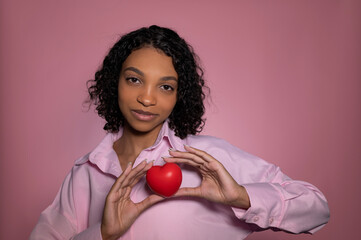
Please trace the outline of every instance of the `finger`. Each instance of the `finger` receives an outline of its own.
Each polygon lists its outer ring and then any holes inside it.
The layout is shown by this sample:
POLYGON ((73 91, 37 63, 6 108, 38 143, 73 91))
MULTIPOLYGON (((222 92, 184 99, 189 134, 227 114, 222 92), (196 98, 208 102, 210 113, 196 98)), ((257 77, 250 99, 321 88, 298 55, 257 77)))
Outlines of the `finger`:
POLYGON ((206 152, 189 146, 188 145, 184 145, 186 152, 177 151, 170 149, 169 153, 173 156, 182 156, 184 157, 188 155, 182 155, 185 154, 192 154, 187 156, 197 156, 198 158, 191 157, 193 158, 191 159, 197 160, 197 159, 201 161, 209 162, 213 161, 217 161, 215 158, 206 152))
POLYGON ((186 188, 182 188, 177 191, 173 196, 186 196, 199 197, 201 196, 200 192, 200 188, 198 187, 194 188, 188 187, 186 188))
POLYGON ((191 159, 186 158, 170 157, 163 157, 163 158, 165 162, 174 163, 184 163, 191 166, 198 168, 202 165, 202 163, 198 163, 191 159))
POLYGON ((150 207, 156 203, 165 199, 164 197, 157 195, 153 194, 149 196, 142 201, 136 204, 140 207, 141 212, 145 210, 150 207))
POLYGON ((153 165, 154 160, 148 163, 145 161, 144 161, 132 170, 134 170, 134 172, 129 174, 127 178, 123 181, 122 186, 122 188, 129 187, 133 187, 146 173, 153 165), (139 166, 140 165, 142 166, 139 166))
POLYGON ((204 164, 206 161, 200 157, 193 153, 187 152, 174 151, 170 150, 169 153, 171 156, 172 157, 178 158, 182 158, 191 160, 196 163, 200 164, 204 164))
POLYGON ((196 148, 192 147, 188 145, 184 145, 185 150, 187 150, 187 151, 196 155, 208 162, 211 161, 218 161, 215 158, 206 152, 196 148))
POLYGON ((123 172, 118 178, 113 185, 110 191, 118 191, 120 189, 121 185, 124 180, 128 175, 131 170, 132 163, 130 162, 129 162, 126 168, 123 172))
POLYGON ((131 190, 133 189, 129 188, 121 188, 118 192, 119 196, 119 200, 121 198, 129 198, 130 196, 131 190))
POLYGON ((129 180, 128 187, 134 187, 134 185, 136 185, 139 181, 146 173, 152 166, 153 165, 153 161, 148 163, 147 164, 135 177, 129 180))
POLYGON ((120 188, 123 188, 129 186, 129 182, 130 182, 140 174, 141 174, 142 170, 148 165, 146 161, 147 160, 144 160, 129 172, 129 173, 125 178, 122 183, 121 182, 120 188))

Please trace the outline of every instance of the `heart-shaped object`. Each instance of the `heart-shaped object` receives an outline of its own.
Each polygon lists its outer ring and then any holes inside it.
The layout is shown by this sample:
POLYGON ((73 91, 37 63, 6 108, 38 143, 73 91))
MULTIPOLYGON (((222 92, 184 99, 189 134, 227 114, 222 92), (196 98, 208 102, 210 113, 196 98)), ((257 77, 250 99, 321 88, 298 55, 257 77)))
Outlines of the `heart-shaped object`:
POLYGON ((177 192, 182 182, 182 173, 180 168, 177 164, 173 163, 167 163, 162 166, 153 166, 147 171, 146 178, 148 185, 152 190, 154 192, 160 195, 167 197, 171 196, 177 192))

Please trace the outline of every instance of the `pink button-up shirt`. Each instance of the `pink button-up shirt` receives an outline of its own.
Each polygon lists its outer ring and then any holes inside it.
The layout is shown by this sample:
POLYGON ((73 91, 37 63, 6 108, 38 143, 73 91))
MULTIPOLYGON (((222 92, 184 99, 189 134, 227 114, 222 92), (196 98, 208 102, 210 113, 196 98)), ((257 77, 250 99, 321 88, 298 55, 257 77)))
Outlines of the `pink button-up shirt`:
MULTIPOLYGON (((248 210, 239 209, 198 198, 188 197, 169 198, 151 207, 141 214, 121 239, 149 240, 154 239, 208 239, 243 239, 253 231, 268 228, 275 228, 295 233, 306 232, 314 232, 322 227, 329 219, 329 211, 326 199, 318 189, 309 183, 293 180, 283 174, 277 166, 268 163, 237 148, 221 139, 208 136, 189 136, 183 140, 175 136, 173 132, 165 122, 154 145, 142 151, 135 161, 134 167, 146 158, 148 161, 155 160, 155 165, 163 165, 162 156, 168 156, 168 149, 172 148, 183 151, 186 144, 205 151, 220 161, 238 183, 246 188, 250 198, 251 206, 248 210)), ((77 160, 74 166, 65 179, 54 201, 47 209, 42 212, 38 223, 32 233, 29 239, 76 239, 101 240, 100 225, 106 197, 112 185, 122 172, 117 156, 113 148, 113 143, 122 135, 122 130, 117 134, 107 134, 101 142, 92 152, 77 160)), ((201 183, 201 177, 191 166, 181 165, 183 177, 182 187, 195 187, 201 183)), ((150 194, 144 178, 132 189, 131 198, 134 202, 139 202, 150 194)))

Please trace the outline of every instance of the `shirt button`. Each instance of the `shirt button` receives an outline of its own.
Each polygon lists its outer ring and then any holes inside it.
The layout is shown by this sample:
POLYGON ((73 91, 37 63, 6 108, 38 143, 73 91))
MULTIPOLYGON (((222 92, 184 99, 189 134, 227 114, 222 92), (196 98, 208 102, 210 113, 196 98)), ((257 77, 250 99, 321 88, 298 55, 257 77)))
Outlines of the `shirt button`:
POLYGON ((275 219, 271 218, 269 220, 269 224, 272 224, 274 220, 275 219))
POLYGON ((259 216, 258 218, 257 216, 253 218, 254 222, 257 222, 259 220, 259 216))

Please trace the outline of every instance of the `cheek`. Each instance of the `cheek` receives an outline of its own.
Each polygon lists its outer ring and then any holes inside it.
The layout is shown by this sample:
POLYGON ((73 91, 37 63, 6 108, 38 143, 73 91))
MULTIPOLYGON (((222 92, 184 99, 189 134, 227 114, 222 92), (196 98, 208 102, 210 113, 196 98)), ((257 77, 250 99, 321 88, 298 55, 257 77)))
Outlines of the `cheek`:
POLYGON ((132 98, 132 91, 130 91, 125 88, 119 88, 118 91, 118 101, 126 101, 132 98))
POLYGON ((174 97, 174 98, 168 100, 167 104, 167 108, 168 108, 170 112, 172 112, 176 104, 177 98, 178 97, 174 97))
POLYGON ((118 92, 118 105, 121 110, 127 105, 128 105, 129 101, 129 96, 127 95, 130 95, 123 92, 118 92))

